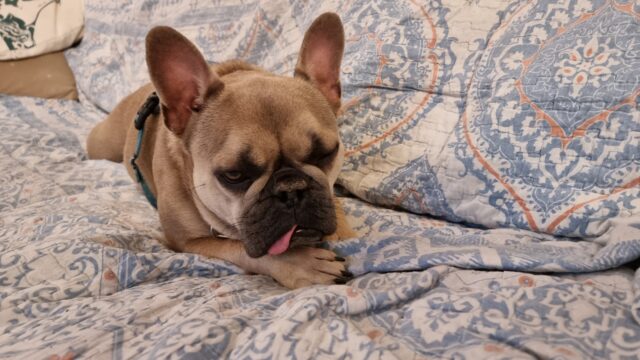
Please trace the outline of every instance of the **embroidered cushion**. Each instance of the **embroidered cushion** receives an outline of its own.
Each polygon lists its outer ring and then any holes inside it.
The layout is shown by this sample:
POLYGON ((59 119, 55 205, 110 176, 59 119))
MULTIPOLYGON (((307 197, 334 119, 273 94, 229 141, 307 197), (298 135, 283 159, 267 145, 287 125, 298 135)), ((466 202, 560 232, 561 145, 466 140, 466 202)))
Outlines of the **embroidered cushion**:
POLYGON ((2 0, 0 4, 0 35, 2 39, 0 43, 0 60, 25 58, 64 49, 68 47, 81 37, 84 22, 83 15, 84 9, 82 0, 2 0))

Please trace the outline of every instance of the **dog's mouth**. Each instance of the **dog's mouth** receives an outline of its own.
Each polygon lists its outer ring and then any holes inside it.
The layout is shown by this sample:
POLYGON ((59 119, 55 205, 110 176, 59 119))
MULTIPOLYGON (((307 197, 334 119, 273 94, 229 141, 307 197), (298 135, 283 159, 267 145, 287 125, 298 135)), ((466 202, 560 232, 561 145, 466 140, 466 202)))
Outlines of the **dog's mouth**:
POLYGON ((292 225, 294 226, 279 238, 269 247, 268 252, 269 255, 279 255, 291 248, 302 246, 308 246, 320 243, 324 234, 319 230, 315 229, 298 227, 298 225, 292 225))
POLYGON ((246 210, 238 227, 247 254, 251 257, 256 258, 266 255, 276 256, 284 253, 288 250, 301 246, 316 246, 325 236, 335 233, 337 226, 335 206, 330 193, 326 187, 316 181, 309 181, 308 186, 303 192, 296 192, 293 201, 284 201, 279 197, 273 195, 273 190, 268 189, 264 190, 264 200, 256 202, 246 210))

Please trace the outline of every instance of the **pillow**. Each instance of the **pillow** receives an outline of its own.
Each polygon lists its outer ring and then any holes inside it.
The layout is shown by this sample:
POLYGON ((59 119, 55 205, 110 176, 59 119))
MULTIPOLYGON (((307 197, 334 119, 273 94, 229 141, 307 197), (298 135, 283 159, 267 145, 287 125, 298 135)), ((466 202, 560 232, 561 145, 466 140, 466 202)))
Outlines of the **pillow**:
POLYGON ((73 75, 62 52, 56 52, 35 57, 18 60, 0 61, 0 93, 21 96, 39 97, 43 98, 78 99, 75 82, 73 75))
POLYGON ((23 58, 60 50, 68 47, 81 37, 83 26, 83 1, 79 0, 6 0, 0 4, 0 35, 2 39, 0 43, 0 60, 23 58))
MULTIPOLYGON (((426 29, 435 28, 434 35, 415 40, 406 36, 393 36, 398 31, 374 21, 359 34, 375 34, 379 39, 377 62, 367 64, 368 53, 360 51, 354 71, 361 73, 377 69, 376 87, 363 89, 346 108, 341 127, 347 147, 347 160, 340 181, 347 189, 372 202, 493 228, 511 227, 573 237, 594 237, 606 234, 612 226, 612 219, 640 216, 640 114, 638 110, 640 87, 640 17, 640 4, 633 1, 603 1, 571 0, 560 4, 555 1, 494 1, 460 3, 452 1, 430 2, 423 17, 426 29)), ((413 19, 408 13, 399 19, 397 28, 408 29, 413 19)))
POLYGON ((151 26, 161 24, 174 26, 197 44, 210 61, 242 58, 280 74, 292 74, 302 36, 313 19, 324 11, 336 11, 343 19, 347 39, 342 71, 343 105, 339 119, 341 134, 346 147, 346 162, 338 182, 354 195, 373 203, 488 227, 510 227, 576 237, 606 234, 612 219, 640 215, 640 121, 637 109, 640 66, 638 34, 640 5, 632 0, 567 0, 561 4, 556 1, 469 0, 397 1, 269 1, 227 5, 199 4, 195 10, 190 4, 132 1, 123 6, 92 0, 87 1, 87 31, 85 44, 66 53, 82 89, 97 105, 109 110, 124 96, 148 80, 144 59, 144 36, 151 26))
POLYGON ((166 25, 174 27, 197 45, 207 60, 214 63, 234 59, 242 59, 280 73, 292 74, 304 30, 311 24, 313 13, 304 18, 304 14, 298 12, 306 8, 300 5, 291 7, 287 1, 252 2, 247 4, 231 2, 199 2, 196 9, 188 2, 153 2, 136 0, 125 3, 86 0, 85 5, 85 30, 83 41, 76 47, 68 50, 65 54, 75 75, 79 90, 93 103, 101 109, 109 111, 125 96, 149 81, 144 52, 144 40, 147 33, 153 26, 166 25))

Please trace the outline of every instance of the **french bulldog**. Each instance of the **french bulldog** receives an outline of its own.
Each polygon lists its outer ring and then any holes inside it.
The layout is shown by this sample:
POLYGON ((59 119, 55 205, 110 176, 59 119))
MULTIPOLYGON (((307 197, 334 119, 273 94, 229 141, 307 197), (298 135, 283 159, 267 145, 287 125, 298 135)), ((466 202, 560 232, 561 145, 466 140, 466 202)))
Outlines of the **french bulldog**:
MULTIPOLYGON (((269 275, 287 288, 297 288, 317 284, 345 283, 352 275, 346 269, 344 259, 329 250, 314 246, 320 240, 338 240, 354 236, 333 193, 333 187, 341 167, 344 149, 338 134, 336 115, 341 103, 340 67, 344 46, 344 32, 340 18, 335 13, 325 13, 315 20, 305 34, 293 77, 277 76, 253 65, 237 60, 209 66, 200 52, 188 39, 172 28, 162 26, 151 29, 146 38, 146 60, 151 81, 121 101, 105 120, 95 126, 88 137, 87 147, 89 159, 106 159, 119 162, 132 157, 138 132, 133 123, 134 117, 149 95, 155 91, 159 98, 160 111, 150 115, 146 122, 137 165, 156 199, 159 216, 168 246, 175 251, 195 253, 232 262, 250 273, 269 275)), ((124 161, 129 173, 135 179, 134 171, 129 161, 124 161)))

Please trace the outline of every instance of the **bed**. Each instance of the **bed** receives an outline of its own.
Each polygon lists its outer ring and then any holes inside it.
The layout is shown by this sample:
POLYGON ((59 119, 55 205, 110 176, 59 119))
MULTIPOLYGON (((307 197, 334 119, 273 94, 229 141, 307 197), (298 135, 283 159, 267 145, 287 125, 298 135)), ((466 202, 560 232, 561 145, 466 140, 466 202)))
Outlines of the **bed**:
POLYGON ((64 53, 76 78, 80 102, 0 95, 0 358, 33 359, 209 358, 472 359, 635 359, 640 357, 640 111, 640 5, 632 0, 502 1, 409 0, 401 1, 185 1, 131 0, 112 2, 86 0, 83 42, 64 53), (338 188, 350 223, 360 236, 328 246, 347 259, 356 278, 343 285, 315 286, 289 292, 267 276, 248 275, 231 263, 190 254, 167 250, 156 213, 120 164, 87 160, 84 142, 89 131, 125 95, 148 80, 143 52, 144 36, 152 25, 171 25, 193 40, 212 63, 238 57, 280 74, 292 74, 301 37, 313 19, 323 11, 335 11, 343 18, 347 40, 342 72, 343 106, 339 120, 347 155, 338 188))

